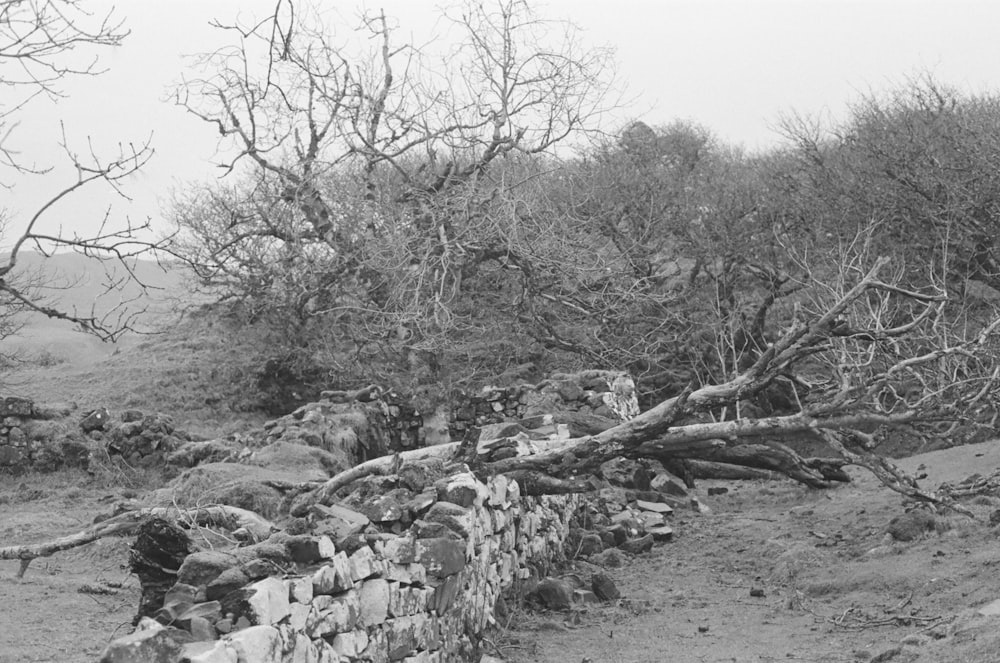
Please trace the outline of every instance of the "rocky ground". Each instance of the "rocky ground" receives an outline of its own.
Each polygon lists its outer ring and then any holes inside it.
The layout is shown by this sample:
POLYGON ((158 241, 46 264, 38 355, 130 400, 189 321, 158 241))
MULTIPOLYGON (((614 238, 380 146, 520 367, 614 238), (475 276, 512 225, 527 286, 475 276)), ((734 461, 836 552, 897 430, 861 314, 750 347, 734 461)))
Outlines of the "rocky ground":
MULTIPOLYGON (((581 662, 828 661, 984 662, 997 660, 1000 649, 1000 618, 977 612, 1000 597, 998 528, 989 524, 1000 498, 982 495, 967 502, 978 520, 952 514, 908 516, 902 498, 879 485, 866 471, 856 470, 854 484, 830 491, 813 491, 789 482, 702 482, 696 493, 710 513, 678 510, 673 517, 674 539, 638 556, 603 556, 601 567, 580 558, 568 572, 587 582, 595 571, 611 575, 623 597, 613 603, 578 605, 568 612, 549 612, 511 604, 495 639, 486 644, 490 654, 513 663, 581 662)), ((138 601, 136 583, 126 572, 128 540, 108 539, 31 563, 24 578, 16 579, 17 562, 0 561, 0 662, 48 661, 91 662, 110 638, 126 630, 138 601)), ((0 485, 0 541, 18 543, 41 541, 79 530, 111 503, 135 495, 131 488, 107 488, 85 474, 62 473, 4 480, 0 485)), ((907 470, 928 473, 923 485, 932 486, 1000 468, 1000 444, 987 443, 925 454, 902 461, 907 470)))

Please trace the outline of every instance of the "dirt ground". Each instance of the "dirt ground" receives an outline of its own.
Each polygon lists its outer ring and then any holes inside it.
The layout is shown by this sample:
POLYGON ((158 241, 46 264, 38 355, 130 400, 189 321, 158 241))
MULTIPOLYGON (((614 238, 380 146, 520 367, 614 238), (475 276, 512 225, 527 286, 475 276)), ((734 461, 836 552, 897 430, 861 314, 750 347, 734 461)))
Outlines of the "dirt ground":
MULTIPOLYGON (((610 572, 624 597, 618 605, 593 607, 569 614, 516 612, 509 627, 496 641, 498 655, 513 663, 810 662, 880 661, 933 663, 950 661, 984 663, 1000 661, 1000 617, 980 617, 975 610, 1000 597, 1000 530, 989 527, 989 515, 1000 503, 997 498, 977 499, 970 506, 980 519, 976 522, 954 515, 940 517, 935 529, 908 543, 894 542, 885 534, 889 521, 904 513, 903 497, 881 486, 866 470, 854 469, 855 483, 830 491, 813 491, 788 482, 700 482, 697 496, 712 509, 710 514, 676 513, 674 539, 610 572), (726 495, 707 496, 708 487, 729 487, 726 495)), ((1000 468, 1000 443, 988 443, 926 454, 900 461, 905 469, 929 473, 922 485, 931 486, 1000 468)), ((587 579, 593 567, 579 563, 577 574, 587 579)))
MULTIPOLYGON (((939 515, 935 528, 908 543, 894 542, 885 533, 890 520, 905 513, 903 498, 878 484, 865 470, 856 469, 854 484, 827 491, 812 491, 790 482, 702 482, 696 492, 711 513, 676 512, 675 540, 608 570, 622 591, 622 601, 562 614, 513 609, 509 622, 495 635, 493 653, 512 663, 770 662, 774 661, 966 663, 1000 661, 1000 617, 978 616, 976 610, 1000 597, 1000 530, 989 525, 989 514, 1000 507, 1000 498, 977 498, 969 505, 979 517, 975 522, 958 515, 939 515), (709 487, 728 487, 727 494, 708 496, 709 487)), ((18 563, 0 560, 0 663, 94 661, 108 639, 127 630, 138 599, 137 584, 126 572, 128 540, 109 539, 31 563, 24 579, 15 579, 18 563)), ((0 478, 0 545, 38 542, 80 530, 128 492, 85 485, 85 475, 64 474, 37 478, 0 478)), ((928 472, 925 487, 1000 468, 1000 443, 986 443, 927 454, 900 461, 907 470, 928 472)), ((575 572, 587 579, 594 567, 580 561, 575 572)))

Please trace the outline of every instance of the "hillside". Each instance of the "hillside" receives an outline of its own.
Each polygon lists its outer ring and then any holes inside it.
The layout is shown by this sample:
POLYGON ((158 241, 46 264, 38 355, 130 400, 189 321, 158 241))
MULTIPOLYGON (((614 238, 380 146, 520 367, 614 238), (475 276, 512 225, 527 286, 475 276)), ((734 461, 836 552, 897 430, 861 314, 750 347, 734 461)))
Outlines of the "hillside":
POLYGON ((73 402, 83 411, 99 407, 118 409, 134 408, 170 414, 180 426, 209 437, 259 422, 263 415, 253 413, 254 405, 244 393, 253 380, 253 350, 232 341, 237 333, 223 322, 199 314, 195 300, 186 290, 186 275, 182 267, 139 260, 134 272, 146 289, 131 281, 115 292, 107 292, 108 275, 101 263, 73 254, 59 254, 45 261, 30 252, 20 261, 26 273, 39 273, 54 287, 46 291, 47 301, 66 310, 107 312, 120 305, 135 315, 136 332, 130 332, 114 343, 104 342, 64 321, 37 314, 24 315, 24 326, 17 335, 0 340, 0 351, 16 358, 2 373, 4 395, 24 396, 42 402, 73 402))

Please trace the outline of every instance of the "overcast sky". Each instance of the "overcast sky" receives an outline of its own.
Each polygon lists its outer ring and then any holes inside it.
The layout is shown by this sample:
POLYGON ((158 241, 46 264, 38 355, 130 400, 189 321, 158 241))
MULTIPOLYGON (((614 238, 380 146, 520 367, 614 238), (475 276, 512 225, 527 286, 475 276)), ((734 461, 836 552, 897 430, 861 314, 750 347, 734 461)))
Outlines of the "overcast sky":
MULTIPOLYGON (((760 150, 780 141, 771 128, 782 111, 843 117, 845 105, 865 92, 883 90, 925 70, 941 81, 976 93, 1000 89, 1000 1, 937 0, 550 0, 535 5, 544 17, 572 19, 581 29, 587 43, 615 47, 620 80, 626 85, 630 106, 619 111, 621 122, 635 117, 655 126, 681 117, 705 125, 723 140, 760 150)), ((59 163, 59 123, 63 121, 71 145, 82 150, 90 139, 97 150, 111 152, 119 141, 140 143, 150 136, 157 153, 145 171, 124 185, 134 202, 128 204, 96 186, 46 216, 46 227, 93 228, 109 204, 114 216, 152 217, 156 226, 166 232, 162 209, 172 187, 219 174, 211 165, 218 134, 171 103, 169 91, 185 69, 184 55, 218 47, 221 34, 207 25, 212 18, 231 19, 239 13, 264 15, 275 0, 120 0, 114 4, 132 32, 122 48, 104 54, 105 75, 66 86, 70 96, 56 103, 36 103, 18 128, 17 145, 41 165, 59 163)), ((5 179, 14 188, 4 194, 9 215, 8 239, 44 201, 73 180, 73 174, 57 167, 47 176, 5 179)), ((419 37, 431 29, 439 2, 420 0, 369 0, 366 5, 399 17, 402 37, 410 32, 419 37)), ((324 0, 350 16, 354 0, 324 0)), ((104 0, 83 0, 99 10, 113 4, 104 0)))

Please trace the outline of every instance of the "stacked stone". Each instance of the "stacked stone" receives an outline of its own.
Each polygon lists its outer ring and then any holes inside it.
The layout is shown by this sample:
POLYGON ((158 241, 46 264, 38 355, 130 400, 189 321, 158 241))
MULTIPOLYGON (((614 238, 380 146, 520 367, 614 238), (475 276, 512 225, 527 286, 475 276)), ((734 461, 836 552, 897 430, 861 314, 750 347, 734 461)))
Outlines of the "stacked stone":
POLYGON ((0 469, 15 472, 23 471, 31 464, 32 450, 28 436, 25 431, 25 424, 36 415, 34 403, 27 399, 12 397, 0 398, 0 423, 0 469))
MULTIPOLYGON (((265 578, 230 589, 225 584, 251 568, 200 573, 219 552, 194 553, 178 570, 180 581, 167 595, 165 608, 156 614, 158 622, 145 617, 136 633, 111 643, 101 660, 120 662, 155 660, 167 663, 207 663, 235 661, 242 663, 321 663, 339 661, 431 663, 467 660, 493 619, 494 606, 502 595, 540 577, 563 557, 563 543, 580 505, 580 496, 521 497, 517 483, 500 476, 484 484, 466 471, 436 482, 436 499, 404 533, 369 533, 365 542, 349 554, 347 529, 343 548, 327 536, 297 542, 298 558, 308 563, 295 574, 265 578)), ((315 512, 348 518, 348 509, 319 507, 315 512)))
POLYGON ((335 452, 344 451, 354 464, 409 448, 423 446, 423 419, 415 409, 407 405, 391 392, 382 399, 372 401, 340 403, 325 399, 304 405, 286 416, 267 422, 264 426, 265 436, 264 445, 280 441, 289 441, 335 452))
POLYGON ((635 416, 639 410, 633 381, 627 374, 601 371, 594 371, 572 375, 558 374, 536 385, 521 385, 509 387, 485 387, 479 394, 462 398, 463 402, 453 410, 450 430, 453 439, 461 439, 468 428, 521 419, 536 415, 557 412, 573 412, 624 421, 635 416))
POLYGON ((132 466, 147 467, 161 467, 168 454, 192 439, 187 432, 176 430, 172 418, 162 414, 147 415, 137 410, 128 410, 121 413, 118 424, 112 424, 106 409, 95 411, 86 417, 81 425, 93 435, 100 431, 110 454, 118 454, 132 466))

